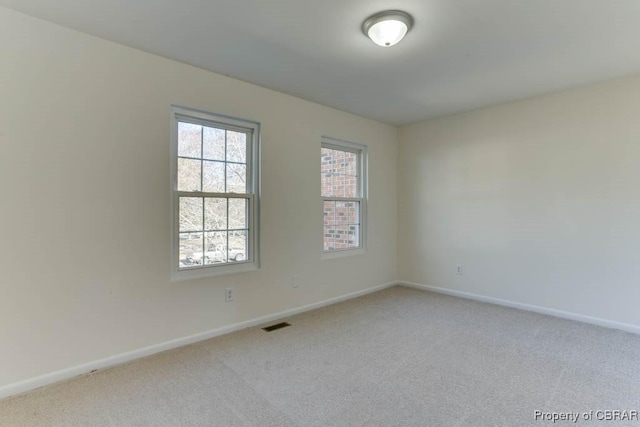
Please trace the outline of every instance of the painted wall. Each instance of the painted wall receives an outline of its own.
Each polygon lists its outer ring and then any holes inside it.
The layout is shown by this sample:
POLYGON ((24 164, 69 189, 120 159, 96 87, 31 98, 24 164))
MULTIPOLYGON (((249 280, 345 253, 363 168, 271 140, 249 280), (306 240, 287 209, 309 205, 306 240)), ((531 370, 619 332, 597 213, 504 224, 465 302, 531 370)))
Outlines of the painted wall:
POLYGON ((3 185, 0 227, 0 387, 57 370, 280 311, 313 303, 396 280, 396 194, 397 132, 395 128, 86 35, 0 8, 0 175, 3 185), (170 103, 262 122, 262 268, 255 272, 176 283, 169 282, 169 147, 170 103), (369 145, 369 250, 365 255, 321 261, 322 217, 320 198, 320 140, 321 134, 369 145), (224 303, 224 287, 235 286, 236 303, 224 303), (299 276, 300 288, 291 288, 291 275, 299 276))
POLYGON ((399 130, 399 276, 402 280, 555 309, 640 326, 640 120, 640 75, 593 86, 406 126, 399 130), (463 275, 456 275, 456 264, 463 264, 463 275))

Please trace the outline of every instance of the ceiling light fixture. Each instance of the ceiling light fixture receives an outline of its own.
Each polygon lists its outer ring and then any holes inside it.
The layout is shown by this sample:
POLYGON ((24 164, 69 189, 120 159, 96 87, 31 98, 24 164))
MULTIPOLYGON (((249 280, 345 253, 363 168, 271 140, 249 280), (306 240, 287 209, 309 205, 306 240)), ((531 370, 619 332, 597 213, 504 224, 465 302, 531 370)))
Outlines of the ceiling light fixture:
POLYGON ((413 17, 404 11, 396 10, 387 10, 375 14, 366 19, 361 27, 363 31, 375 44, 385 47, 390 47, 400 42, 411 28, 413 24, 413 17))

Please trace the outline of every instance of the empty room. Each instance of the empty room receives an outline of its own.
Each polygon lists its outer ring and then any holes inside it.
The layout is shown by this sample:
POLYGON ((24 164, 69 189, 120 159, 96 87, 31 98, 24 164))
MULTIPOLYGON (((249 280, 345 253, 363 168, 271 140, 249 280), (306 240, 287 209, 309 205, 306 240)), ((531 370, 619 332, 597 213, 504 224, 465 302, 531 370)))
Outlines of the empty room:
POLYGON ((0 171, 4 188, 0 225, 0 426, 435 426, 640 425, 640 5, 637 0, 399 0, 390 2, 277 0, 135 0, 0 0, 0 171))

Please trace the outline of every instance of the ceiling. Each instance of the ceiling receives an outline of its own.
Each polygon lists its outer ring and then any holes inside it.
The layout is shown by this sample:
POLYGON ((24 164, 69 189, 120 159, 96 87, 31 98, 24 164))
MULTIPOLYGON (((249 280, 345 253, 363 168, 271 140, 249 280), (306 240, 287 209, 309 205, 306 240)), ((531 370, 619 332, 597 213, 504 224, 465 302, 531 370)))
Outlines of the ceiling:
POLYGON ((391 124, 403 124, 520 99, 640 72, 640 0, 243 0, 0 0, 0 5, 100 37, 343 110, 391 124), (378 47, 363 35, 360 28, 362 21, 371 14, 386 9, 402 9, 413 15, 416 25, 401 43, 391 48, 378 47))

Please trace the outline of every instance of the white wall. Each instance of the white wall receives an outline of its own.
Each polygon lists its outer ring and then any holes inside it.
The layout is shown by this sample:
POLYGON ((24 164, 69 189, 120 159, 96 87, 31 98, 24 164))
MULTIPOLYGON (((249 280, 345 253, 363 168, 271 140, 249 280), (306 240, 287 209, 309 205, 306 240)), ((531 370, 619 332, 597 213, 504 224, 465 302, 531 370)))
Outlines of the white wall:
POLYGON ((0 176, 3 186, 0 225, 0 386, 158 343, 334 297, 395 280, 396 276, 396 128, 95 38, 0 8, 0 176), (175 283, 169 283, 169 104, 176 104, 262 122, 262 269, 256 272, 175 283), (370 157, 369 250, 366 255, 321 261, 320 136, 324 135, 368 144, 370 157), (236 303, 224 303, 223 289, 232 285, 236 290, 236 303), (299 275, 302 287, 293 289, 289 282, 292 274, 299 275))
POLYGON ((399 133, 399 278, 406 281, 472 293, 640 326, 640 124, 640 75, 579 89, 402 127, 399 133), (455 275, 455 264, 464 264, 464 276, 455 275))

